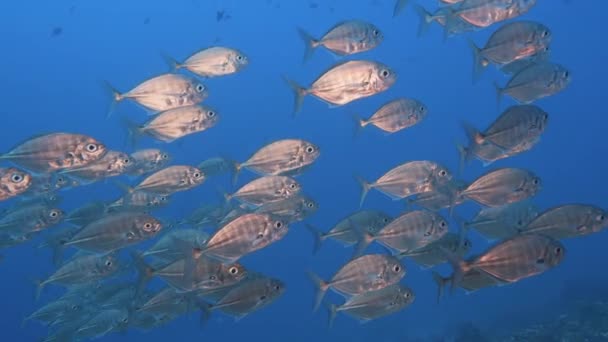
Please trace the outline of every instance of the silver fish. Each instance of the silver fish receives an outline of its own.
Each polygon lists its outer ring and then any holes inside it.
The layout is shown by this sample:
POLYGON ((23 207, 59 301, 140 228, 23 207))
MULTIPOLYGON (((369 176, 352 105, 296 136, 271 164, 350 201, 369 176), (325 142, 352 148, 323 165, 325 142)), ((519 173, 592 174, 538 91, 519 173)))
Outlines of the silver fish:
POLYGON ((328 103, 332 106, 341 106, 356 100, 374 95, 385 91, 394 85, 397 79, 397 75, 394 70, 381 63, 373 61, 358 60, 356 61, 347 61, 336 64, 314 81, 309 88, 303 87, 292 81, 286 80, 294 92, 295 98, 294 113, 299 112, 303 102, 304 97, 310 94, 328 103))
POLYGON ((309 142, 298 139, 285 139, 275 141, 261 148, 246 161, 242 163, 234 165, 236 170, 235 179, 241 169, 245 168, 261 175, 287 175, 294 176, 300 174, 309 166, 313 164, 320 155, 320 151, 319 147, 309 142))
POLYGON ((361 119, 357 118, 358 127, 363 128, 369 125, 374 126, 388 133, 393 133, 415 125, 422 121, 426 117, 428 110, 426 106, 421 102, 414 99, 401 98, 388 102, 379 109, 368 119, 361 119))
MULTIPOLYGON (((151 78, 143 82, 128 92, 122 93, 109 86, 112 91, 115 103, 126 99, 130 99, 136 102, 140 105, 154 112, 160 112, 175 108, 197 104, 208 98, 208 92, 207 87, 198 81, 192 78, 178 74, 167 73, 151 78)), ((112 110, 109 113, 111 116, 112 110)))
POLYGON ((242 70, 249 64, 249 58, 239 50, 231 48, 219 46, 215 46, 204 49, 197 52, 188 58, 183 62, 178 62, 172 59, 169 60, 174 69, 186 69, 202 77, 215 77, 233 74, 242 70))
POLYGON ((488 207, 495 207, 517 202, 533 197, 541 190, 542 184, 541 179, 531 172, 526 170, 514 168, 501 168, 489 172, 481 176, 471 183, 460 195, 488 207))
POLYGON ((550 208, 536 217, 523 227, 519 227, 519 233, 528 234, 541 234, 552 237, 556 239, 562 239, 588 235, 602 231, 608 226, 608 211, 591 205, 577 204, 568 204, 550 208))
POLYGON ((88 182, 92 182, 101 180, 112 177, 119 176, 129 171, 134 165, 129 155, 123 152, 113 151, 108 151, 103 157, 93 162, 81 167, 68 169, 60 172, 72 177, 88 182))
POLYGON ((255 206, 261 206, 268 203, 280 201, 290 198, 298 194, 301 190, 301 186, 297 181, 290 177, 286 176, 266 176, 255 179, 243 186, 233 194, 226 195, 226 199, 230 200, 234 198, 242 202, 255 206))
POLYGON ((142 150, 138 150, 130 155, 134 165, 127 173, 130 175, 138 176, 154 172, 159 170, 163 168, 169 161, 171 159, 169 154, 158 149, 146 149, 142 150))
POLYGON ((500 101, 503 95, 507 94, 518 102, 524 104, 528 104, 545 97, 551 96, 565 89, 571 83, 571 76, 569 70, 561 65, 548 62, 541 62, 536 64, 533 64, 517 73, 510 79, 503 88, 496 84, 497 101, 500 101))
POLYGON ((198 169, 191 166, 179 165, 175 165, 160 170, 152 174, 146 178, 129 192, 136 192, 140 191, 159 194, 168 195, 181 191, 186 191, 202 184, 206 179, 204 174, 198 169))
POLYGON ((379 28, 372 24, 361 20, 349 20, 338 23, 334 26, 318 40, 302 29, 299 30, 300 35, 304 42, 306 47, 304 61, 310 59, 315 49, 322 46, 337 55, 342 56, 354 54, 370 50, 376 48, 383 40, 383 35, 379 28))
POLYGON ((484 208, 478 212, 472 220, 462 223, 466 229, 474 228, 485 237, 489 239, 499 239, 510 238, 526 228, 538 215, 539 211, 537 207, 529 201, 525 200, 523 201, 509 204, 497 207, 484 208))

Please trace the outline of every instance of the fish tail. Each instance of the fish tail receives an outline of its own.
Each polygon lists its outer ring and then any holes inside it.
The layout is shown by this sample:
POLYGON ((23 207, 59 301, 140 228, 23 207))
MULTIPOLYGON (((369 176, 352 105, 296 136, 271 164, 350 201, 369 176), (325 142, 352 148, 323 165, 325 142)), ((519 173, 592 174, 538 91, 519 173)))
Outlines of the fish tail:
POLYGON ((476 83, 481 77, 485 69, 488 65, 488 60, 482 56, 482 50, 477 46, 473 40, 469 39, 468 42, 470 47, 473 54, 473 70, 472 75, 473 83, 476 83))
POLYGON ((448 278, 443 277, 439 274, 433 270, 432 275, 433 279, 437 285, 438 288, 437 293, 437 303, 439 303, 441 298, 442 298, 445 286, 450 282, 450 279, 448 278))
POLYGON ((448 7, 447 10, 445 17, 446 25, 445 23, 443 39, 445 42, 449 37, 454 28, 458 23, 458 19, 456 14, 455 14, 454 10, 448 7))
POLYGON ((154 269, 146 263, 141 254, 135 251, 131 251, 131 256, 138 273, 136 294, 135 297, 137 298, 143 291, 154 274, 154 269))
POLYGON ((478 137, 482 137, 481 136, 480 132, 471 124, 465 121, 461 121, 461 125, 467 137, 469 147, 467 147, 457 144, 457 147, 459 151, 460 161, 459 166, 461 174, 464 170, 466 163, 470 161, 472 157, 472 146, 478 145, 478 137))
POLYGON ((313 246, 313 254, 315 254, 320 250, 323 240, 323 233, 317 229, 317 228, 310 224, 306 223, 305 225, 308 230, 313 236, 314 241, 313 246))
POLYGON ((200 325, 203 326, 209 321, 213 307, 213 305, 203 300, 198 300, 197 298, 196 303, 197 306, 201 312, 200 319, 200 325))
POLYGON ((451 279, 450 284, 450 291, 453 291, 455 287, 456 287, 460 284, 467 269, 468 268, 466 262, 462 260, 463 259, 451 251, 440 245, 440 249, 447 259, 453 269, 453 275, 449 278, 451 279))
POLYGON ((393 17, 395 17, 399 15, 403 10, 406 6, 408 4, 409 0, 397 0, 394 7, 393 12, 393 17))
POLYGON ((357 138, 361 133, 364 127, 366 127, 369 123, 368 121, 362 118, 358 115, 358 114, 354 113, 350 115, 354 124, 353 133, 353 139, 357 138))
POLYGON ((494 85, 496 93, 496 103, 498 110, 500 107, 504 91, 504 89, 500 87, 498 83, 494 81, 494 85))
POLYGON ((305 50, 303 59, 303 63, 304 63, 311 59, 312 56, 314 52, 315 48, 319 46, 320 42, 315 38, 307 32, 301 28, 298 28, 298 32, 305 45, 305 50))
POLYGON ((423 6, 415 4, 414 7, 418 16, 419 16, 420 21, 418 26, 417 37, 421 37, 427 34, 430 28, 433 21, 433 17, 431 13, 426 10, 423 6))
POLYGON ((44 242, 39 245, 39 248, 49 247, 51 249, 53 264, 57 266, 60 265, 63 258, 63 252, 65 248, 64 245, 67 241, 64 241, 60 239, 47 238, 44 242))
POLYGON ((125 116, 121 116, 121 121, 123 125, 127 131, 127 135, 126 139, 130 147, 135 147, 144 134, 144 131, 140 125, 125 116))
POLYGON ((34 284, 36 285, 35 300, 38 300, 43 290, 46 285, 46 282, 39 280, 34 280, 34 284))
POLYGON ((360 206, 361 207, 366 197, 373 185, 361 177, 355 175, 355 178, 361 187, 360 206))
POLYGON ((233 168, 232 180, 232 184, 235 185, 237 184, 238 178, 242 169, 242 164, 237 162, 233 162, 234 167, 233 168))
POLYGON ((293 115, 295 116, 300 110, 302 106, 304 98, 308 93, 308 90, 295 82, 285 77, 283 77, 285 81, 291 88, 294 94, 294 108, 293 115))
POLYGON ((333 324, 337 315, 337 310, 338 306, 334 304, 328 304, 327 307, 329 315, 328 316, 328 328, 332 328, 333 326, 333 324))
POLYGON ((309 277, 315 286, 317 291, 316 294, 313 308, 313 312, 316 312, 320 306, 326 293, 329 288, 329 284, 315 274, 309 271, 307 273, 309 277))
POLYGON ((107 81, 103 81, 103 85, 106 90, 110 95, 111 93, 112 100, 110 104, 110 106, 106 114, 106 119, 110 118, 114 112, 117 104, 125 98, 121 92, 120 92, 112 85, 107 81))
POLYGON ((169 54, 162 52, 161 53, 162 57, 170 68, 169 72, 174 72, 182 68, 183 64, 179 62, 169 54))

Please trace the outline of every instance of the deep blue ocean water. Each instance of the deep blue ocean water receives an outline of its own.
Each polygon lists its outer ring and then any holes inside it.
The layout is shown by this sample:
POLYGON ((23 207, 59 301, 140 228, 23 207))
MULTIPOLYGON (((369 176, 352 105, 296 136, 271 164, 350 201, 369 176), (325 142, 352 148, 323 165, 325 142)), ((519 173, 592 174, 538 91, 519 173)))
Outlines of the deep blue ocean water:
MULTIPOLYGON (((459 122, 466 120, 483 129, 498 115, 493 82, 505 83, 507 79, 491 67, 475 86, 471 81, 472 56, 465 37, 482 45, 497 26, 444 41, 438 25, 425 38, 416 37, 418 18, 410 6, 399 17, 392 18, 393 0, 317 0, 318 7, 312 9, 308 0, 223 0, 125 1, 25 0, 0 3, 1 117, 0 151, 6 151, 32 135, 57 131, 77 132, 94 136, 113 149, 129 151, 119 117, 125 115, 142 122, 146 113, 132 103, 120 103, 113 118, 104 118, 112 99, 101 85, 104 79, 124 91, 149 77, 168 71, 162 52, 181 60, 198 49, 215 44, 237 47, 248 55, 251 64, 239 74, 204 81, 211 93, 207 103, 219 111, 222 121, 214 128, 162 147, 173 154, 173 164, 197 164, 204 159, 220 155, 244 161, 260 146, 279 138, 303 138, 320 146, 323 152, 316 164, 299 179, 307 191, 319 204, 320 210, 306 221, 325 230, 358 207, 360 189, 352 174, 373 180, 395 165, 411 160, 431 159, 458 170, 458 155, 454 141, 466 142, 459 122), (386 39, 378 48, 348 59, 374 59, 390 65, 400 76, 395 86, 384 93, 334 109, 308 96, 298 117, 292 117, 293 95, 280 76, 285 75, 306 86, 337 60, 325 51, 316 51, 311 61, 302 65, 303 46, 296 29, 300 26, 317 37, 339 21, 355 18, 371 21, 383 30, 386 39), (384 103, 399 96, 418 98, 429 107, 428 117, 418 126, 389 136, 369 127, 354 141, 352 113, 367 117, 384 103), (232 18, 217 23, 216 12, 224 9, 232 18), (62 27, 61 35, 50 36, 54 27, 62 27)), ((225 341, 407 341, 412 337, 440 336, 465 321, 493 331, 506 331, 555 314, 568 298, 564 288, 573 285, 578 293, 607 283, 605 261, 608 257, 606 232, 566 241, 567 257, 557 269, 512 285, 487 289, 468 295, 459 290, 437 305, 435 284, 430 274, 407 260, 408 274, 403 281, 417 294, 414 304, 403 312, 363 325, 341 314, 330 331, 327 327, 327 312, 312 313, 313 288, 304 271, 311 270, 328 279, 349 258, 351 251, 334 242, 326 242, 319 253, 312 256, 312 238, 301 223, 294 226, 284 240, 241 261, 248 267, 285 281, 288 292, 270 306, 238 322, 218 312, 202 329, 196 313, 146 333, 133 331, 105 336, 104 341, 220 340, 225 341)), ((469 181, 490 168, 508 166, 530 169, 543 178, 543 189, 534 201, 542 209, 565 203, 588 203, 608 208, 607 194, 606 81, 605 15, 608 5, 599 0, 573 1, 541 0, 524 18, 540 21, 553 30, 552 60, 570 68, 574 80, 564 92, 535 103, 551 115, 549 125, 540 143, 531 151, 484 168, 479 162, 470 163, 462 176, 469 181)), ((41 239, 2 252, 0 291, 0 341, 36 341, 46 336, 46 328, 34 322, 20 328, 22 318, 60 293, 61 288, 51 285, 36 302, 33 279, 44 278, 54 270, 49 250, 36 248, 41 239)), ((171 206, 159 212, 159 216, 180 219, 203 202, 218 200, 217 187, 232 189, 228 176, 211 181, 189 192, 176 195, 171 206)), ((109 181, 65 192, 62 207, 68 211, 89 200, 111 200, 122 193, 109 181)), ((404 209, 403 202, 394 201, 373 190, 365 201, 365 208, 381 209, 395 215, 404 209)), ((478 206, 470 203, 456 209, 460 215, 471 218, 478 206)), ((479 235, 471 234, 475 253, 489 246, 479 235)), ((252 173, 244 171, 238 183, 255 178, 252 173)), ((139 147, 161 146, 147 138, 139 147)), ((417 0, 422 5, 434 9, 435 1, 417 0)), ((446 275, 451 269, 444 265, 437 270, 446 275)), ((338 302, 340 297, 332 293, 328 299, 338 302)), ((505 98, 501 109, 514 101, 505 98)))

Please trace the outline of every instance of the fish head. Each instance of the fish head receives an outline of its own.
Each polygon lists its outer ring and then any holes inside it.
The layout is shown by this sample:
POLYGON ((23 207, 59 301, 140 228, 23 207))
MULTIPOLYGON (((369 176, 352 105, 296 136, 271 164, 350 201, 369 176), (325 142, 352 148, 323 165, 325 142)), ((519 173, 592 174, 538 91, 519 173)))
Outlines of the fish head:
POLYGON ((393 303, 395 303, 399 306, 406 306, 412 303, 415 299, 415 295, 413 291, 409 288, 404 286, 400 287, 393 301, 393 303))
POLYGON ((427 106, 423 103, 419 101, 415 100, 413 106, 413 113, 419 121, 420 120, 421 120, 427 116, 428 110, 427 106))
POLYGON ((163 227, 163 225, 160 221, 153 217, 146 214, 140 214, 135 220, 135 225, 136 229, 140 232, 142 236, 153 236, 157 234, 163 227))
POLYGON ((449 226, 446 220, 437 214, 433 214, 435 218, 432 225, 425 230, 424 235, 424 239, 430 242, 435 241, 444 236, 448 233, 449 226))
POLYGON ((471 250, 472 246, 472 241, 467 238, 465 238, 461 245, 460 243, 460 239, 456 240, 455 249, 456 253, 460 255, 465 255, 471 250))
POLYGON ((536 42, 538 50, 543 50, 549 46, 552 39, 552 31, 546 26, 540 23, 536 23, 533 34, 533 38, 536 42))
POLYGON ((271 278, 266 281, 266 288, 264 292, 259 299, 261 303, 271 302, 282 295, 286 291, 286 287, 284 283, 277 279, 271 278))
POLYGON ((222 264, 221 266, 219 278, 218 280, 220 281, 222 287, 225 286, 229 286, 238 283, 246 277, 248 273, 244 266, 238 263, 231 264, 222 264))
POLYGON ((384 38, 384 35, 382 31, 376 26, 370 23, 368 23, 366 29, 366 33, 365 37, 366 45, 371 48, 371 47, 375 47, 381 44, 384 38))
POLYGON ((111 165, 111 169, 119 173, 122 173, 127 172, 131 170, 135 167, 135 164, 133 158, 129 155, 125 153, 121 152, 116 155, 114 162, 112 167, 111 165))
POLYGON ((65 217, 65 212, 58 208, 45 208, 44 216, 43 220, 47 226, 55 225, 56 224, 62 221, 65 217))
POLYGON ((528 173, 525 180, 521 190, 525 195, 526 193, 526 197, 532 197, 538 193, 542 188, 542 182, 541 178, 530 172, 528 172, 528 173))
POLYGON ((205 176, 203 172, 199 169, 195 167, 190 167, 187 172, 186 179, 187 177, 188 183, 188 184, 197 185, 202 184, 205 180, 205 176))
POLYGON ((57 174, 52 176, 51 182, 53 190, 58 190, 67 189, 72 187, 76 187, 80 185, 78 181, 67 176, 68 175, 61 174, 57 174))
POLYGON ((534 113, 533 119, 530 120, 530 124, 528 128, 529 133, 534 136, 537 136, 539 132, 543 132, 545 129, 549 119, 549 114, 537 107, 536 106, 534 113))
POLYGON ((320 149, 317 145, 307 142, 303 141, 301 146, 302 148, 301 159, 303 163, 303 165, 308 165, 315 161, 320 155, 320 149))
POLYGON ((451 172, 450 172, 448 168, 440 164, 434 164, 431 169, 431 178, 434 186, 438 187, 441 186, 448 184, 450 180, 451 180, 453 176, 451 172))
POLYGON ((219 121, 220 117, 217 111, 211 108, 205 106, 199 105, 197 109, 197 116, 194 123, 198 129, 203 129, 212 127, 216 125, 219 121))
POLYGON ((116 272, 120 268, 120 264, 116 255, 112 254, 107 254, 97 260, 96 265, 96 273, 102 275, 110 275, 116 272))
POLYGON ((235 70, 237 71, 241 70, 246 67, 249 63, 249 59, 247 55, 246 55, 240 51, 234 49, 230 55, 230 59, 232 63, 235 70))
POLYGON ((374 213, 374 217, 375 216, 370 225, 367 226, 367 232, 373 235, 377 234, 378 232, 379 231, 392 221, 392 217, 391 217, 387 214, 382 212, 381 212, 374 213))
POLYGON ((264 235, 263 240, 265 240, 264 245, 266 245, 279 240, 283 238, 287 234, 289 227, 287 222, 281 218, 273 217, 270 215, 268 215, 268 219, 266 223, 266 226, 264 235))
POLYGON ((572 77, 570 71, 564 67, 560 65, 555 65, 554 72, 554 80, 550 83, 550 87, 555 91, 563 90, 565 88, 571 83, 572 77))
POLYGON ((548 238, 548 241, 546 246, 541 257, 543 259, 545 267, 550 268, 554 267, 561 263, 564 257, 566 252, 565 248, 562 243, 557 240, 552 239, 548 238))
POLYGON ((374 86, 376 92, 380 92, 384 91, 393 86, 397 79, 397 75, 396 71, 385 65, 380 63, 376 63, 374 72, 375 71, 371 81, 374 86))
POLYGON ((286 195, 286 197, 290 197, 300 192, 302 188, 299 182, 298 182, 294 179, 290 177, 285 177, 282 186, 281 193, 286 195))
POLYGON ((578 233, 587 234, 594 233, 602 231, 606 227, 608 226, 608 212, 600 208, 591 207, 587 215, 587 220, 588 224, 584 226, 585 231, 578 233))
POLYGON ((307 217, 313 214, 317 211, 319 207, 318 203, 311 198, 306 196, 302 196, 301 201, 300 211, 300 215, 302 218, 307 217))
POLYGON ((406 272, 406 268, 400 261, 398 258, 391 256, 387 256, 386 261, 386 266, 385 271, 382 277, 387 283, 392 284, 396 283, 405 276, 406 272))
POLYGON ((151 194, 151 196, 146 203, 146 207, 158 208, 159 207, 165 206, 169 204, 170 199, 168 195, 159 195, 151 194))
POLYGON ((209 94, 207 86, 200 82, 193 79, 192 78, 190 86, 189 103, 193 104, 202 102, 203 101, 209 96, 209 94))
POLYGON ((100 159, 108 152, 106 146, 102 143, 91 137, 88 137, 76 145, 75 155, 79 156, 84 162, 86 164, 100 159))
POLYGON ((1 177, 0 181, 3 186, 8 189, 8 192, 15 194, 24 192, 26 190, 32 185, 33 180, 32 175, 24 171, 14 168, 8 168, 1 177))

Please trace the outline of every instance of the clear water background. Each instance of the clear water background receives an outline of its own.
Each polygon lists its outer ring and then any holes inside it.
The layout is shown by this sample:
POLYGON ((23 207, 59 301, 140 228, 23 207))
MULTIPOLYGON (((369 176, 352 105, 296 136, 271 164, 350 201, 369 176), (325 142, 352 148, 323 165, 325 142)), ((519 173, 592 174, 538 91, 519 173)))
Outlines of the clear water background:
MULTIPOLYGON (((103 141, 112 149, 125 149, 120 114, 143 122, 146 113, 132 104, 119 104, 116 117, 104 119, 111 99, 100 85, 103 79, 124 91, 145 79, 168 70, 161 51, 180 59, 220 38, 219 44, 240 48, 250 57, 250 66, 240 74, 206 81, 211 95, 206 103, 220 111, 221 123, 209 131, 182 139, 184 143, 162 146, 174 155, 174 163, 194 165, 206 158, 221 155, 244 160, 259 147, 275 139, 293 137, 307 139, 322 147, 322 157, 300 180, 322 208, 308 222, 326 230, 358 207, 359 191, 353 173, 372 180, 399 163, 411 160, 428 159, 444 163, 456 172, 459 160, 454 141, 466 141, 458 123, 464 119, 483 129, 498 115, 492 81, 504 84, 507 78, 490 69, 475 87, 471 81, 472 56, 465 39, 459 36, 444 43, 438 25, 424 38, 416 38, 418 19, 411 6, 398 18, 392 18, 392 0, 317 0, 319 7, 312 10, 306 0, 243 0, 205 1, 199 0, 7 1, 0 2, 0 119, 0 152, 35 134, 58 131, 87 133, 103 141), (308 97, 298 118, 291 118, 293 96, 281 78, 283 74, 307 86, 336 60, 328 53, 317 50, 312 61, 302 66, 303 45, 295 28, 299 26, 318 37, 336 22, 351 18, 365 19, 381 27, 386 39, 378 49, 353 57, 381 61, 398 70, 399 82, 385 93, 335 109, 308 97), (422 99, 430 109, 427 119, 420 125, 389 137, 370 127, 355 141, 351 113, 369 116, 382 104, 400 95, 422 99), (229 21, 215 22, 216 10, 225 9, 232 17, 229 21), (54 38, 49 35, 54 26, 62 26, 63 34, 54 38)), ((247 267, 284 280, 289 290, 273 305, 237 323, 219 313, 202 330, 194 314, 147 333, 131 331, 124 335, 108 335, 104 341, 222 340, 291 341, 405 341, 413 336, 438 335, 468 320, 484 328, 501 331, 555 314, 570 295, 606 281, 607 235, 603 233, 566 242, 567 256, 561 267, 545 274, 508 287, 485 289, 469 296, 459 291, 439 304, 435 302, 436 289, 429 272, 408 261, 409 273, 403 282, 414 289, 417 300, 408 310, 366 325, 339 315, 333 330, 326 329, 326 312, 311 313, 313 289, 303 271, 310 269, 328 278, 349 258, 351 251, 329 241, 316 256, 312 256, 312 238, 301 224, 295 226, 283 241, 242 260, 247 267), (564 292, 565 284, 574 284, 575 291, 564 292)), ((542 0, 523 18, 541 21, 553 30, 552 59, 570 68, 574 79, 567 91, 536 103, 551 115, 543 140, 530 152, 494 165, 530 168, 543 178, 544 188, 535 201, 542 208, 565 203, 583 202, 607 207, 606 81, 608 76, 606 68, 605 26, 607 3, 599 0, 573 1, 542 0)), ((49 250, 35 248, 39 240, 4 252, 5 259, 0 266, 0 338, 4 341, 36 341, 45 335, 45 328, 33 322, 21 329, 22 318, 61 292, 51 284, 36 303, 32 279, 43 278, 53 271, 49 250)), ((203 202, 217 200, 216 185, 231 189, 227 177, 214 180, 193 191, 176 195, 172 206, 159 213, 165 217, 182 217, 203 202)), ((63 209, 69 210, 88 200, 113 199, 121 193, 112 183, 102 183, 64 193, 63 209)), ((372 191, 364 207, 382 209, 396 216, 404 205, 372 191)), ((485 171, 478 162, 468 166, 463 176, 468 181, 485 171)), ((480 45, 498 27, 467 35, 480 45)), ((466 218, 474 214, 477 206, 469 204, 457 209, 466 218)), ((471 234, 475 252, 488 246, 479 236, 471 234)), ((431 9, 436 1, 418 1, 431 9)), ((239 183, 254 177, 245 172, 239 183)), ((148 139, 141 146, 158 146, 148 139)), ((327 298, 337 302, 340 298, 333 294, 327 298)), ((450 269, 439 267, 445 275, 450 269)))

